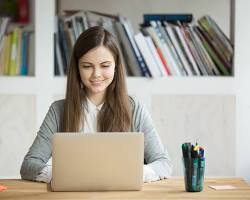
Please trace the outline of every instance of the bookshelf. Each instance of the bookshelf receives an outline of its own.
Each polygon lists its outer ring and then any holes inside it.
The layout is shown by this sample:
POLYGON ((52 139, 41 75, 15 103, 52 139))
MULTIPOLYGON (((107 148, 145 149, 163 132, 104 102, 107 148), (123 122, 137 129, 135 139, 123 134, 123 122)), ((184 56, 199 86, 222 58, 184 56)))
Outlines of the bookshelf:
MULTIPOLYGON (((19 134, 19 129, 23 125, 15 123, 17 116, 13 117, 13 123, 16 129, 0 128, 1 132, 5 131, 10 132, 13 140, 13 148, 20 141, 14 138, 20 138, 18 134, 30 136, 22 139, 22 144, 16 160, 11 163, 12 169, 0 168, 1 173, 0 178, 7 177, 18 177, 20 164, 28 148, 31 144, 50 104, 57 99, 63 97, 66 85, 66 77, 54 77, 54 45, 53 47, 54 20, 57 4, 63 8, 77 8, 77 4, 84 2, 87 9, 95 10, 97 5, 100 11, 110 12, 116 10, 122 14, 129 17, 133 21, 135 26, 142 21, 140 13, 157 11, 162 12, 172 12, 177 10, 181 12, 198 12, 197 16, 204 14, 211 13, 222 27, 227 35, 236 35, 233 38, 235 42, 234 72, 235 76, 227 77, 177 77, 157 78, 153 79, 140 77, 131 77, 127 78, 128 89, 130 94, 135 94, 147 104, 150 109, 157 110, 151 103, 156 101, 154 96, 163 96, 162 105, 164 105, 164 98, 176 96, 206 97, 226 97, 225 105, 229 96, 230 100, 229 106, 233 111, 229 115, 233 113, 235 120, 232 121, 232 131, 229 135, 230 141, 233 145, 232 151, 234 154, 232 159, 238 162, 233 167, 229 166, 230 170, 227 175, 233 175, 242 176, 250 180, 246 165, 250 167, 250 161, 244 159, 248 157, 245 152, 249 152, 250 148, 247 143, 250 139, 247 134, 250 130, 250 126, 248 122, 250 118, 250 98, 248 86, 250 83, 249 57, 245 52, 250 52, 250 47, 245 43, 250 43, 250 25, 242 23, 246 18, 246 16, 250 17, 249 10, 250 4, 248 0, 242 0, 236 1, 235 6, 231 7, 231 0, 216 1, 212 6, 210 1, 206 1, 192 0, 193 4, 188 3, 184 0, 175 1, 181 3, 171 4, 165 8, 160 2, 152 4, 148 1, 142 7, 138 4, 142 1, 135 1, 134 8, 139 7, 137 11, 131 11, 131 5, 124 1, 118 1, 106 0, 106 6, 99 4, 92 0, 80 1, 81 0, 59 2, 52 0, 35 0, 34 12, 35 20, 35 77, 0 77, 0 98, 20 96, 27 96, 28 101, 35 105, 33 110, 27 108, 27 112, 35 112, 30 116, 35 117, 33 126, 28 123, 31 117, 27 117, 27 124, 19 134), (236 17, 230 15, 231 9, 236 17), (235 20, 235 26, 232 24, 235 20)), ((11 156, 12 152, 10 150, 4 158, 0 158, 0 162, 7 161, 7 156, 11 156)), ((19 104, 19 97, 17 100, 8 104, 9 108, 15 107, 11 104, 19 104)), ((161 126, 158 122, 162 120, 154 114, 152 116, 156 118, 156 125, 161 126)), ((228 140, 226 138, 222 144, 226 149, 228 140)), ((212 169, 208 174, 212 174, 216 175, 216 169, 212 169)), ((188 137, 184 134, 181 138, 190 139, 194 139, 195 137, 188 137)), ((194 126, 190 128, 186 132, 195 130, 194 126)), ((4 116, 6 113, 0 110, 0 115, 4 116)), ((7 148, 8 144, 4 143, 2 148, 7 148)), ((210 154, 216 154, 217 148, 210 154)), ((222 129, 215 131, 218 135, 222 129)), ((200 102, 198 97, 194 102, 200 102)), ((15 114, 15 109, 9 112, 15 114)), ((213 144, 212 138, 209 143, 213 144)), ((217 105, 215 98, 213 102, 217 105)), ((207 142, 205 137, 203 143, 207 142)), ((165 139, 165 135, 160 136, 165 139)), ((226 162, 225 166, 231 162, 226 162)), ((213 118, 213 112, 210 117, 213 118)))
POLYGON ((35 7, 34 1, 25 0, 21 1, 7 1, 3 0, 0 7, 2 13, 0 13, 1 19, 1 31, 3 35, 1 37, 1 53, 0 76, 3 77, 23 76, 30 77, 34 76, 34 47, 34 5, 35 7))
MULTIPOLYGON (((87 28, 86 21, 92 23, 102 16, 91 12, 84 12, 89 10, 121 16, 119 20, 115 20, 108 17, 102 17, 102 21, 105 27, 113 33, 120 40, 121 49, 124 54, 125 66, 130 75, 136 76, 140 76, 140 70, 144 76, 148 76, 147 70, 154 77, 170 76, 194 76, 202 74, 203 76, 216 74, 218 76, 227 75, 231 74, 232 64, 231 59, 232 49, 219 50, 219 46, 225 46, 217 39, 211 39, 212 32, 209 36, 204 29, 208 20, 210 25, 214 18, 216 22, 226 35, 231 35, 231 24, 227 27, 221 25, 230 22, 230 9, 231 3, 227 0, 222 1, 216 6, 225 8, 219 13, 225 17, 223 18, 210 7, 207 7, 207 11, 196 9, 203 6, 207 6, 208 2, 204 1, 202 3, 194 0, 189 3, 185 3, 180 0, 174 2, 162 1, 146 3, 140 0, 136 2, 134 8, 129 10, 127 3, 121 2, 112 2, 112 0, 104 1, 109 6, 101 7, 98 1, 75 1, 71 3, 62 0, 58 2, 59 27, 56 33, 56 38, 77 38, 79 27, 83 27, 83 30, 87 28), (169 13, 175 14, 182 13, 193 13, 195 25, 197 26, 199 20, 199 29, 192 23, 190 27, 183 25, 179 26, 168 24, 164 26, 153 23, 148 27, 150 21, 145 22, 145 15, 143 20, 143 14, 158 14, 169 13), (212 52, 216 52, 211 55, 206 44, 204 49, 204 44, 205 38, 208 38, 209 44, 217 42, 216 46, 212 45, 212 52), (191 8, 189 6, 185 9, 183 5, 197 3, 195 7, 191 8), (71 11, 70 17, 60 17, 66 13, 63 11, 71 11), (143 35, 138 34, 140 25, 143 25, 143 35), (200 18, 206 14, 212 17, 211 19, 207 17, 202 19, 200 18), (79 12, 74 15, 72 11, 79 11, 84 8, 83 12, 79 12), (163 59, 158 56, 157 49, 161 52, 163 59), (139 49, 136 57, 133 51, 137 51, 136 45, 139 49), (129 26, 130 21, 133 26, 133 30, 129 26), (130 41, 135 36, 134 44, 130 41), (128 34, 133 31, 135 29, 135 34, 128 34), (145 39, 145 35, 151 36, 145 39), (229 60, 227 55, 226 51, 230 56, 229 60), (147 44, 151 43, 150 49, 147 44), (122 17, 127 17, 128 21, 122 17), (68 28, 63 29, 63 25, 68 28), (134 47, 130 48, 130 43, 134 47), (208 51, 210 56, 206 56, 208 51), (197 60, 195 63, 193 56, 197 60), (211 61, 212 56, 215 61, 211 61), (201 41, 197 41, 201 37, 201 41), (123 28, 127 29, 124 32, 123 28), (156 55, 153 56, 152 52, 156 55), (213 64, 216 63, 217 67, 213 64), (138 65, 138 59, 140 64, 138 65), (129 35, 133 36, 127 37, 129 35)), ((56 61, 58 63, 63 63, 68 59, 69 55, 68 50, 71 49, 72 43, 65 41, 61 47, 61 51, 57 50, 56 61)), ((56 71, 62 72, 65 64, 57 64, 56 71)), ((227 41, 224 37, 222 41, 227 41)), ((57 49, 59 45, 57 41, 57 49)))

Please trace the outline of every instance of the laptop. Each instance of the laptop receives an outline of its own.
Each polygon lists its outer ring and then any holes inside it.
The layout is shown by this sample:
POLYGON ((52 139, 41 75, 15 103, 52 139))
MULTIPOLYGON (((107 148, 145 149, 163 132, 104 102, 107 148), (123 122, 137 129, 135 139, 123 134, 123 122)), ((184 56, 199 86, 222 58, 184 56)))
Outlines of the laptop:
POLYGON ((51 187, 52 191, 91 191, 124 190, 141 190, 143 183, 143 172, 144 150, 144 138, 143 133, 133 132, 108 132, 103 133, 57 133, 53 136, 52 145, 52 176, 51 187))

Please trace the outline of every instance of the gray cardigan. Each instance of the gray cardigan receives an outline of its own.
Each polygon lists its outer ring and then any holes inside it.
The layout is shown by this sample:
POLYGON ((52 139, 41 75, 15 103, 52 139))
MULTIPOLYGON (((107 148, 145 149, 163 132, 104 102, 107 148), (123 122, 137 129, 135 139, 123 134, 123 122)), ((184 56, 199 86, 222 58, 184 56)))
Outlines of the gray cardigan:
MULTIPOLYGON (((62 132, 62 128, 63 110, 64 100, 60 100, 53 103, 50 107, 33 143, 25 157, 22 164, 20 172, 22 179, 32 180, 36 180, 37 176, 46 164, 51 156, 51 147, 52 137, 54 133, 58 132, 62 132)), ((172 171, 172 166, 171 161, 168 154, 166 150, 165 151, 155 128, 153 125, 152 120, 148 112, 143 104, 136 100, 131 98, 131 102, 133 106, 133 124, 132 124, 134 132, 144 132, 144 159, 146 163, 150 166, 161 179, 169 177, 172 171)))

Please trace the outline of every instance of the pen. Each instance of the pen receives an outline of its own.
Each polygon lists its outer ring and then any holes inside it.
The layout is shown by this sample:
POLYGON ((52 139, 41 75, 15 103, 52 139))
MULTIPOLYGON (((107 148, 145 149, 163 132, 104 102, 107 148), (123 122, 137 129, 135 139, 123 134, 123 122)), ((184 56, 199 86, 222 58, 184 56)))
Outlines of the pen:
POLYGON ((200 192, 203 188, 204 172, 205 166, 205 159, 204 157, 200 157, 199 159, 198 166, 198 173, 197 175, 198 179, 197 186, 200 188, 197 188, 200 192))
POLYGON ((196 147, 193 146, 191 154, 192 158, 192 163, 193 167, 192 165, 193 169, 191 170, 190 168, 190 171, 192 171, 192 190, 195 191, 197 190, 197 178, 198 162, 198 150, 197 146, 199 145, 194 146, 196 147))
POLYGON ((204 148, 203 147, 199 147, 199 152, 198 157, 204 157, 204 148))

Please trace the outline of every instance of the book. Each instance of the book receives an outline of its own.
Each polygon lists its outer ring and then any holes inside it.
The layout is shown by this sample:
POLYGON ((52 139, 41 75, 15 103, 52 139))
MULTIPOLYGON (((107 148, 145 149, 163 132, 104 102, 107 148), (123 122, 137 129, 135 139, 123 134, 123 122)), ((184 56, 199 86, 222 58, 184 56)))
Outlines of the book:
POLYGON ((58 33, 55 33, 55 47, 56 61, 58 65, 58 68, 59 76, 64 76, 65 72, 64 69, 64 65, 62 56, 60 48, 59 43, 58 33))
POLYGON ((153 36, 152 35, 152 31, 149 29, 153 27, 145 26, 141 25, 141 32, 142 32, 144 36, 149 36, 151 39, 154 45, 158 55, 159 55, 159 57, 164 67, 165 74, 168 76, 171 75, 169 64, 170 63, 166 60, 164 55, 163 54, 159 41, 153 36))
POLYGON ((143 17, 143 21, 144 25, 149 25, 150 23, 150 21, 165 21, 173 23, 178 21, 188 23, 192 22, 193 18, 193 15, 189 13, 179 13, 174 14, 144 14, 143 17))
POLYGON ((4 75, 9 75, 10 60, 11 48, 11 41, 12 33, 8 33, 5 37, 6 37, 6 44, 4 54, 4 75))
POLYGON ((211 47, 213 51, 217 54, 218 57, 221 61, 228 69, 230 72, 232 69, 232 60, 230 60, 226 59, 226 58, 223 54, 221 49, 216 41, 209 35, 207 31, 205 31, 202 27, 198 26, 197 29, 199 29, 200 33, 201 31, 204 37, 211 47))
POLYGON ((18 34, 19 28, 15 28, 11 34, 11 48, 10 59, 9 70, 8 74, 11 75, 16 75, 17 61, 17 52, 18 38, 18 34))
POLYGON ((204 36, 200 30, 199 28, 195 29, 197 30, 196 32, 199 37, 201 40, 204 47, 210 56, 213 60, 215 64, 216 64, 222 75, 229 76, 230 74, 229 70, 225 67, 217 55, 213 50, 210 45, 206 40, 204 36))
POLYGON ((65 31, 63 19, 62 20, 59 16, 57 20, 58 24, 58 28, 57 31, 59 43, 59 47, 61 52, 63 61, 63 65, 64 73, 66 73, 67 69, 68 64, 69 66, 71 53, 70 50, 69 43, 67 43, 66 33, 65 31))
POLYGON ((29 23, 29 0, 1 0, 0 3, 0 17, 2 17, 2 16, 11 18, 11 21, 14 22, 18 23, 25 24, 29 23))
POLYGON ((132 50, 133 48, 134 55, 135 55, 140 67, 142 75, 146 77, 151 77, 150 71, 149 70, 145 63, 145 62, 135 42, 133 37, 133 33, 132 30, 129 25, 128 19, 124 17, 120 16, 119 21, 122 24, 125 31, 127 37, 128 37, 132 50))
POLYGON ((176 25, 170 25, 165 21, 164 23, 166 32, 167 32, 170 38, 170 39, 172 42, 178 56, 181 63, 179 64, 182 65, 184 68, 186 76, 187 75, 193 75, 192 71, 191 70, 190 63, 189 65, 188 61, 185 56, 180 46, 180 44, 177 38, 177 37, 174 32, 173 27, 174 26, 176 25))
POLYGON ((29 0, 16 0, 17 4, 17 22, 20 23, 25 24, 29 23, 29 0))
POLYGON ((68 28, 69 29, 71 30, 73 38, 73 44, 74 44, 78 37, 78 32, 77 32, 75 20, 72 18, 67 18, 65 19, 64 20, 64 21, 66 25, 68 28))
POLYGON ((188 60, 189 58, 190 65, 192 68, 194 72, 194 74, 198 76, 201 75, 199 70, 198 68, 197 61, 201 61, 200 60, 199 54, 198 56, 194 43, 194 42, 186 30, 186 29, 182 23, 178 22, 177 23, 177 28, 181 35, 183 39, 182 40, 185 51, 187 55, 188 60))
POLYGON ((0 75, 3 75, 4 74, 4 70, 5 58, 6 46, 7 42, 6 44, 7 37, 3 37, 2 39, 2 43, 3 47, 1 51, 0 52, 0 75))
POLYGON ((162 24, 162 22, 158 21, 157 20, 156 24, 162 36, 162 37, 166 43, 167 47, 168 47, 172 57, 176 64, 176 68, 177 66, 179 71, 180 71, 181 75, 185 76, 186 74, 186 72, 180 59, 177 53, 176 49, 171 40, 170 37, 164 28, 162 24))
POLYGON ((156 65, 158 68, 160 72, 160 76, 168 76, 168 74, 165 70, 164 64, 163 63, 158 52, 157 51, 156 47, 153 42, 153 41, 150 36, 146 36, 144 37, 147 44, 149 48, 150 52, 152 56, 155 61, 156 65))
POLYGON ((140 69, 140 67, 135 55, 132 48, 130 44, 130 42, 121 23, 117 21, 117 22, 114 23, 116 29, 119 36, 119 40, 121 48, 121 50, 123 53, 125 65, 127 71, 127 75, 130 76, 141 76, 143 75, 140 69))
POLYGON ((9 25, 10 19, 11 18, 5 17, 1 17, 0 20, 0 51, 2 50, 3 46, 3 42, 2 40, 4 36, 5 35, 9 25))
POLYGON ((230 63, 232 63, 233 52, 233 48, 227 37, 223 34, 219 27, 212 18, 206 15, 206 16, 201 17, 198 21, 199 24, 201 29, 205 32, 207 33, 208 37, 210 37, 211 42, 213 42, 213 46, 218 49, 218 53, 222 55, 221 56, 219 56, 223 58, 230 63))
POLYGON ((20 75, 20 68, 21 63, 22 51, 21 53, 22 48, 21 50, 22 44, 22 37, 23 29, 19 28, 17 32, 17 41, 16 56, 16 69, 15 73, 16 75, 20 75))
POLYGON ((174 29, 182 47, 184 54, 185 52, 186 57, 189 61, 192 64, 189 66, 193 67, 191 69, 193 74, 198 76, 201 75, 199 70, 195 59, 190 49, 189 42, 185 34, 185 31, 184 31, 182 26, 175 26, 174 29))
POLYGON ((28 75, 28 50, 29 36, 29 32, 25 31, 22 34, 21 52, 22 56, 21 57, 20 74, 21 75, 28 75))
POLYGON ((187 29, 192 39, 193 37, 194 44, 203 64, 203 68, 205 68, 207 66, 213 73, 213 75, 220 75, 220 73, 218 69, 211 58, 202 44, 201 40, 200 39, 197 35, 195 31, 194 32, 195 26, 191 27, 188 27, 187 29))
POLYGON ((163 54, 165 58, 169 64, 168 67, 169 65, 171 75, 175 75, 180 76, 181 74, 180 70, 171 54, 170 49, 167 45, 160 31, 157 26, 156 22, 152 21, 151 22, 151 27, 148 27, 147 29, 151 37, 155 40, 157 44, 160 48, 161 49, 163 54))
POLYGON ((138 47, 149 69, 152 76, 153 77, 158 77, 162 76, 161 72, 158 69, 156 65, 158 65, 157 64, 154 59, 149 48, 145 39, 141 32, 138 32, 134 37, 138 47))
POLYGON ((181 30, 187 44, 187 46, 196 63, 197 67, 198 68, 193 68, 196 69, 195 72, 196 75, 204 75, 202 76, 212 75, 212 73, 208 70, 206 65, 204 63, 199 53, 199 49, 197 47, 196 42, 190 33, 187 26, 180 25, 181 30))
POLYGON ((35 50, 35 36, 34 31, 29 31, 28 44, 28 57, 27 55, 28 63, 28 75, 30 76, 34 76, 35 74, 35 58, 34 60, 35 56, 34 54, 35 50))

